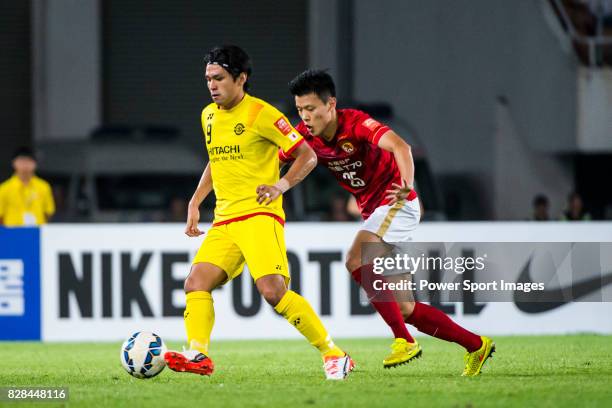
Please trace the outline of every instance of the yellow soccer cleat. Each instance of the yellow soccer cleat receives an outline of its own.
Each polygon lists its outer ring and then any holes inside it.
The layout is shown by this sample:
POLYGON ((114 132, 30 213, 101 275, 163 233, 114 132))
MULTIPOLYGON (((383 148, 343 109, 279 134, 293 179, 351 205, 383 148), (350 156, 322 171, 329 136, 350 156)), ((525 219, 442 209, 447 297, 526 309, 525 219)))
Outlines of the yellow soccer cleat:
POLYGON ((396 338, 391 346, 392 353, 383 360, 383 364, 384 368, 390 368, 405 364, 416 358, 420 357, 422 353, 422 350, 419 344, 415 341, 414 343, 410 343, 406 340, 402 338, 396 338))
POLYGON ((465 367, 462 376, 476 376, 480 373, 483 366, 486 360, 490 357, 492 357, 492 355, 495 350, 495 343, 489 338, 481 335, 482 345, 479 349, 475 351, 470 353, 466 353, 464 359, 465 363, 465 367))

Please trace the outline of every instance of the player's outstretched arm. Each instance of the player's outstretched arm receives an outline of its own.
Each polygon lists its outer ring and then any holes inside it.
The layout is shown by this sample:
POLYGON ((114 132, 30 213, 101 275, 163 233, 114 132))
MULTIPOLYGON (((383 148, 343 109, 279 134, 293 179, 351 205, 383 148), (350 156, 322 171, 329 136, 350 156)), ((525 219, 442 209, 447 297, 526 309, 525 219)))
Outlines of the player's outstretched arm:
POLYGON ((188 210, 187 221, 185 230, 185 234, 191 237, 196 237, 202 235, 204 232, 198 229, 198 224, 200 217, 199 206, 212 190, 212 179, 210 167, 209 163, 204 170, 197 187, 188 205, 188 210))
POLYGON ((379 139, 378 146, 383 149, 392 152, 399 170, 402 180, 400 185, 393 183, 394 189, 387 191, 387 197, 391 200, 390 204, 392 205, 398 200, 405 199, 413 188, 414 180, 414 163, 410 145, 404 141, 401 137, 391 130, 389 130, 379 139))
POLYGON ((258 196, 257 200, 259 204, 266 202, 265 205, 269 204, 281 195, 300 182, 316 167, 317 162, 317 158, 315 153, 307 143, 302 143, 292 154, 295 160, 285 175, 274 186, 264 185, 257 186, 257 192, 258 196))

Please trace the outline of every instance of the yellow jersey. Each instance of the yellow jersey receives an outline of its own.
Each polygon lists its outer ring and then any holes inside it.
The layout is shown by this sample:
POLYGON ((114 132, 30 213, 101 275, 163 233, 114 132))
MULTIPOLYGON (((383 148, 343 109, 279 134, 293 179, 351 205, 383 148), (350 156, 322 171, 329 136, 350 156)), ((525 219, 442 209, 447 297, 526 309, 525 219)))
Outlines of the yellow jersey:
POLYGON ((281 112, 261 99, 245 94, 244 98, 234 107, 228 110, 221 109, 213 102, 203 110, 201 118, 211 171, 213 186, 216 198, 214 225, 219 225, 258 214, 266 214, 283 221, 285 216, 282 206, 282 196, 267 205, 257 203, 256 187, 263 184, 274 185, 279 179, 279 167, 278 148, 288 155, 304 140, 281 112))
POLYGON ((40 225, 46 223, 48 218, 55 212, 55 206, 50 186, 47 182, 35 175, 26 186, 16 175, 14 175, 0 185, 0 218, 4 226, 23 226, 40 225))

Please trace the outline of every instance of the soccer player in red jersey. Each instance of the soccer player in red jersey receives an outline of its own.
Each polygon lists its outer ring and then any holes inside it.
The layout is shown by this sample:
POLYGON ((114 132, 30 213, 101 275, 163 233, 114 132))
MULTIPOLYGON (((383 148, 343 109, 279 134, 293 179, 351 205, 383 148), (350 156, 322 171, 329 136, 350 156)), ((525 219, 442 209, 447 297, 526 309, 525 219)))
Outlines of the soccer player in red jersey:
MULTIPOLYGON (((343 188, 353 194, 360 209, 364 221, 352 244, 346 259, 346 266, 352 276, 365 290, 373 306, 392 330, 395 340, 391 347, 392 353, 382 361, 386 368, 406 363, 421 355, 421 347, 408 331, 405 322, 415 326, 419 331, 444 340, 460 344, 467 350, 464 376, 478 375, 484 363, 496 347, 490 338, 476 335, 457 324, 441 311, 429 305, 414 301, 395 301, 392 292, 383 290, 374 290, 371 284, 374 279, 372 264, 362 265, 362 245, 369 243, 404 242, 409 240, 409 232, 416 228, 420 220, 420 207, 417 194, 413 187, 414 179, 414 165, 410 146, 390 128, 357 109, 336 109, 335 85, 330 75, 321 70, 307 70, 292 80, 289 85, 301 121, 296 128, 316 153, 319 164, 328 168, 343 188)), ((279 156, 286 163, 293 159, 280 151, 279 156)))

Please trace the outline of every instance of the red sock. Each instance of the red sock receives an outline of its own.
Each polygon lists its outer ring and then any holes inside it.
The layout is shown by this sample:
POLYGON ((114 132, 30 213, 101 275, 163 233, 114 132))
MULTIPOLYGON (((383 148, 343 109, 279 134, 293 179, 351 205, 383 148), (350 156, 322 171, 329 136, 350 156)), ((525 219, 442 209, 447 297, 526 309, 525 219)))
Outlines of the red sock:
POLYGON ((413 312, 406 321, 408 323, 414 326, 420 331, 434 337, 448 341, 457 343, 464 347, 469 353, 479 349, 482 344, 481 337, 465 329, 457 324, 443 312, 429 305, 415 301, 415 306, 413 312))
POLYGON ((372 285, 374 280, 383 279, 381 275, 374 274, 372 270, 372 265, 364 265, 351 273, 354 279, 366 292, 371 304, 391 329, 396 338, 403 338, 412 344, 414 340, 410 334, 406 326, 400 309, 391 291, 387 290, 375 290, 372 285))

